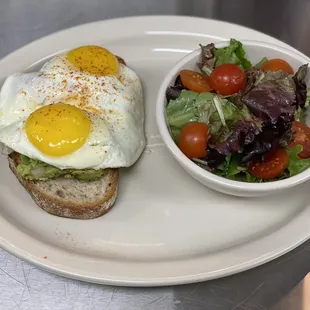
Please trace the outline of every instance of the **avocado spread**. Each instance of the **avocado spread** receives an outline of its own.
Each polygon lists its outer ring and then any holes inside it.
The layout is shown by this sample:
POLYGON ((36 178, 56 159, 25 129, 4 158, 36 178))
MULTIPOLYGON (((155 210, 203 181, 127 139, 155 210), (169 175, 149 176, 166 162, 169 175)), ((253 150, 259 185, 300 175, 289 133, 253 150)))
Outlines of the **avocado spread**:
POLYGON ((84 182, 88 182, 100 179, 105 173, 105 169, 93 170, 95 169, 66 169, 62 170, 53 166, 47 164, 43 162, 36 159, 32 159, 24 155, 20 155, 20 162, 17 168, 19 174, 24 178, 28 180, 36 180, 45 181, 50 179, 61 178, 65 178, 70 179, 74 178, 80 181, 84 182))

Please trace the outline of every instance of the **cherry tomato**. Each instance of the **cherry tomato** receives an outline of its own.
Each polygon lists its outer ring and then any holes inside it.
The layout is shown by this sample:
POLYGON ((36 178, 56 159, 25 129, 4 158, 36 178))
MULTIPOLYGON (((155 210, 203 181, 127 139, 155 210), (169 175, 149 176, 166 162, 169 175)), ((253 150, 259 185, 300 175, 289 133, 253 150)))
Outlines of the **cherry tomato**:
POLYGON ((182 130, 179 137, 179 141, 178 145, 180 149, 187 157, 192 158, 201 158, 206 156, 207 143, 208 135, 208 127, 206 124, 197 122, 191 122, 186 125, 182 130))
POLYGON ((209 83, 209 78, 208 76, 194 71, 188 70, 181 70, 180 73, 180 77, 183 85, 188 89, 192 91, 200 93, 203 92, 208 92, 212 90, 212 88, 209 83))
POLYGON ((281 70, 288 73, 289 74, 294 74, 293 68, 291 67, 289 63, 282 59, 278 59, 272 59, 261 66, 263 67, 261 67, 263 71, 277 71, 281 70))
POLYGON ((293 137, 294 135, 294 141, 291 142, 288 147, 290 148, 294 147, 298 145, 302 145, 303 149, 299 154, 298 154, 300 158, 307 159, 305 158, 310 158, 310 128, 305 124, 297 121, 293 121, 292 128, 294 132, 293 137))
POLYGON ((210 76, 210 85, 215 89, 217 93, 224 96, 228 95, 232 95, 245 88, 246 84, 246 78, 245 74, 242 69, 238 66, 233 64, 224 64, 220 65, 213 70, 210 76))
POLYGON ((266 179, 270 179, 274 178, 278 176, 287 168, 288 162, 288 154, 285 149, 281 148, 277 149, 266 154, 265 153, 264 160, 262 161, 253 161, 250 165, 248 169, 249 173, 258 178, 266 179))

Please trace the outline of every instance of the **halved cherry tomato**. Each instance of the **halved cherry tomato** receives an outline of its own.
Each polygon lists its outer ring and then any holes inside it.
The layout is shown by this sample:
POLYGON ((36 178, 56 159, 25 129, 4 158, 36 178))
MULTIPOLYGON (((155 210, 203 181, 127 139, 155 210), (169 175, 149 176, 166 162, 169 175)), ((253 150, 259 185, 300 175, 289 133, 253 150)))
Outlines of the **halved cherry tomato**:
POLYGON ((209 78, 208 76, 194 71, 188 70, 181 70, 180 73, 180 77, 183 85, 188 89, 192 91, 200 93, 203 92, 208 92, 212 90, 213 90, 209 83, 209 78))
POLYGON ((294 74, 293 68, 290 65, 290 64, 285 61, 286 60, 275 58, 277 59, 272 59, 262 65, 261 69, 264 71, 277 71, 281 70, 288 73, 289 74, 294 74))
POLYGON ((288 158, 289 160, 288 154, 285 149, 281 148, 277 149, 266 154, 265 153, 264 160, 262 161, 253 161, 250 165, 248 169, 249 173, 258 178, 267 179, 271 179, 276 177, 280 175, 287 167, 288 163, 288 158))
POLYGON ((191 122, 186 125, 182 130, 179 136, 179 141, 178 145, 180 149, 187 157, 192 158, 201 158, 206 156, 207 143, 208 135, 208 126, 204 123, 195 122, 191 122))
POLYGON ((303 150, 298 154, 300 158, 307 159, 305 158, 310 158, 310 129, 306 124, 296 121, 294 121, 292 125, 292 129, 294 132, 293 137, 294 135, 294 141, 293 141, 287 146, 290 148, 300 145, 303 147, 303 150))
POLYGON ((244 72, 239 66, 232 64, 224 64, 215 68, 212 72, 210 76, 210 84, 215 91, 219 94, 224 96, 228 95, 232 95, 236 93, 245 88, 246 84, 246 77, 244 72))

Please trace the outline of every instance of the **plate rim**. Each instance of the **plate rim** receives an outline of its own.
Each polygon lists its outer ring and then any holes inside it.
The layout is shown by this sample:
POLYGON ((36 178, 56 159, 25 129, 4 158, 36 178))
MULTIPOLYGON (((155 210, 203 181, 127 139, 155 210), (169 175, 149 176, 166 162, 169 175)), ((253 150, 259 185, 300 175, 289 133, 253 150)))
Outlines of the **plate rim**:
MULTIPOLYGON (((94 283, 122 286, 154 286, 175 285, 198 282, 227 276, 253 268, 272 260, 292 250, 310 238, 310 227, 309 231, 305 232, 297 237, 288 245, 270 252, 264 255, 235 266, 222 270, 218 270, 212 273, 210 272, 177 277, 171 277, 156 279, 127 279, 125 276, 124 279, 110 279, 107 277, 94 278, 80 272, 66 271, 66 266, 60 266, 31 253, 20 247, 18 247, 7 238, 0 236, 0 247, 17 257, 48 271, 62 276, 94 283)), ((231 25, 250 32, 254 35, 259 34, 269 38, 275 44, 279 44, 299 54, 303 54, 285 43, 256 30, 239 25, 222 21, 212 20, 212 19, 187 16, 160 15, 142 16, 135 16, 97 21, 79 25, 58 31, 33 41, 25 45, 10 53, 0 60, 0 68, 5 65, 11 62, 22 53, 26 50, 30 50, 34 47, 52 39, 83 28, 92 27, 99 27, 112 22, 117 23, 123 23, 127 21, 139 21, 144 23, 140 28, 146 27, 145 22, 152 20, 180 20, 189 19, 194 22, 201 22, 205 23, 210 22, 227 26, 231 25)), ((4 221, 7 226, 21 234, 25 233, 8 221, 0 213, 0 224, 4 221)), ((266 237, 264 235, 261 239, 267 238, 281 230, 285 225, 266 237)), ((40 243, 41 241, 26 234, 26 236, 36 242, 40 243)), ((310 213, 309 206, 300 212, 302 213, 306 212, 310 213)), ((50 53, 47 57, 51 57, 50 53)))

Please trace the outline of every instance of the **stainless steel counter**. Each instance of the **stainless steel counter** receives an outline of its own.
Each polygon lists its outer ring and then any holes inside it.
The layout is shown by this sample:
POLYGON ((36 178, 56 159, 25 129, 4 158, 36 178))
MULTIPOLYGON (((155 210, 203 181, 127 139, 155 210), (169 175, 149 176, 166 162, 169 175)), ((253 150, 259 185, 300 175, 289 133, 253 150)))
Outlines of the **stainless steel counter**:
MULTIPOLYGON (((292 310, 298 308, 291 304, 302 300, 302 290, 294 290, 293 294, 287 295, 306 275, 310 270, 310 240, 290 253, 270 263, 244 273, 226 278, 198 284, 161 288, 118 288, 89 284, 52 275, 16 258, 0 249, 0 309, 6 310, 15 309, 29 310, 55 309, 65 310, 70 309, 93 310, 102 309, 119 310, 158 309, 165 310, 174 309, 185 310, 218 309, 228 310, 241 309, 283 309, 290 304, 292 310), (285 295, 287 299, 283 302, 285 295)), ((287 42, 310 56, 310 42, 307 35, 310 29, 309 15, 310 11, 310 1, 294 0, 255 1, 247 0, 191 0, 87 0, 0 0, 0 57, 35 39, 64 28, 91 21, 123 16, 151 14, 174 14, 204 16, 235 22, 263 31, 287 42)))

